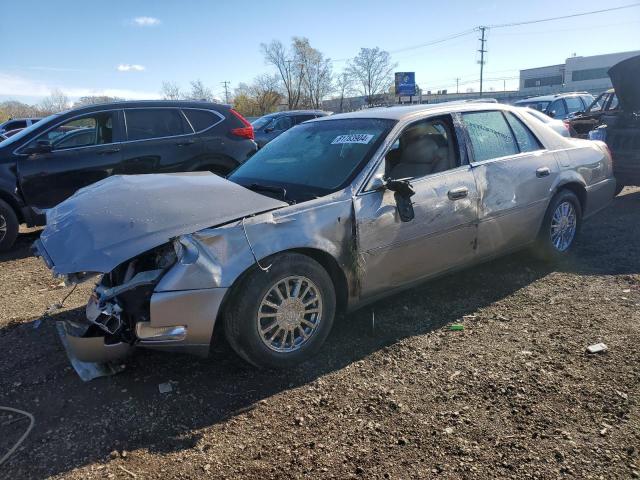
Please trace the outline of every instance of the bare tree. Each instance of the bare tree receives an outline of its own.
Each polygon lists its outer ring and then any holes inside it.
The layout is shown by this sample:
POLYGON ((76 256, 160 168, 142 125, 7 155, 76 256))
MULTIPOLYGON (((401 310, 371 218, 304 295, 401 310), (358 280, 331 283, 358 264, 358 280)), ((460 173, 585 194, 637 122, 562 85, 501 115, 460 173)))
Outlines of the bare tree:
POLYGON ((0 103, 0 123, 12 118, 25 118, 42 116, 43 112, 38 107, 20 102, 16 101, 8 101, 0 103))
POLYGON ((344 112, 346 107, 345 102, 346 97, 352 93, 353 89, 353 80, 348 71, 344 71, 335 77, 335 82, 334 91, 338 93, 339 99, 339 113, 344 112))
POLYGON ((53 89, 50 93, 50 95, 42 100, 40 107, 43 112, 48 113, 56 113, 68 109, 70 105, 69 98, 59 89, 53 89))
POLYGON ((191 86, 191 90, 187 97, 192 100, 201 100, 205 101, 214 102, 215 100, 214 96, 212 92, 209 88, 204 85, 202 81, 198 79, 190 82, 191 86))
POLYGON ((178 84, 174 82, 166 81, 162 81, 161 94, 165 100, 179 100, 185 97, 184 96, 178 84))
POLYGON ((273 40, 268 44, 260 44, 266 63, 275 67, 282 81, 289 109, 295 109, 298 105, 301 99, 303 82, 303 67, 299 62, 295 54, 287 50, 281 42, 277 40, 273 40))
POLYGON ((123 101, 123 99, 118 97, 104 96, 85 96, 79 98, 73 105, 74 108, 91 105, 109 103, 123 101))
POLYGON ((279 79, 277 75, 264 74, 255 78, 253 84, 249 87, 249 91, 256 103, 259 115, 274 112, 283 96, 279 93, 279 79))
POLYGON ((276 74, 272 75, 264 74, 255 78, 251 85, 240 83, 236 89, 233 102, 235 109, 245 116, 260 116, 275 111, 283 97, 280 91, 280 77, 276 74))
POLYGON ((386 92, 393 82, 393 71, 397 65, 391 61, 391 57, 389 53, 376 47, 374 48, 361 48, 360 52, 349 64, 348 71, 358 86, 360 91, 366 98, 367 103, 371 106, 379 95, 386 92))
POLYGON ((310 46, 309 39, 302 37, 294 37, 292 41, 292 46, 296 62, 301 66, 302 74, 302 82, 304 89, 304 103, 313 108, 320 108, 322 100, 332 91, 332 66, 331 61, 327 58, 318 50, 310 46))

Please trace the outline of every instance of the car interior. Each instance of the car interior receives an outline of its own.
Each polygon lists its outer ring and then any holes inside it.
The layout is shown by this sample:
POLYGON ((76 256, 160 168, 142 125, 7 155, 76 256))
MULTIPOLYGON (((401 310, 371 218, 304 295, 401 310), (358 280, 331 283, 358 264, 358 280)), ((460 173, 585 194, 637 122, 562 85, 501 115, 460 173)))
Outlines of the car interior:
POLYGON ((449 117, 444 117, 416 122, 405 129, 396 142, 395 146, 385 155, 387 176, 393 179, 415 178, 449 170, 459 165, 458 154, 454 139, 453 126, 449 117))

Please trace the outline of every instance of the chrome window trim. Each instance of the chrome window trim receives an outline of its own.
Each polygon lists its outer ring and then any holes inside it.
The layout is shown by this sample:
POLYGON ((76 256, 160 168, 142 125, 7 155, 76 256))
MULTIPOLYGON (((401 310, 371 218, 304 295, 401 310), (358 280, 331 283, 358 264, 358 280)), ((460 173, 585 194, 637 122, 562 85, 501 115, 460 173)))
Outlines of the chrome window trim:
MULTIPOLYGON (((28 156, 31 154, 18 152, 22 149, 26 147, 26 145, 39 138, 50 131, 60 126, 75 120, 101 113, 109 112, 113 113, 122 109, 118 108, 98 110, 92 112, 80 114, 73 116, 56 123, 35 137, 13 150, 13 155, 28 156)), ((87 148, 100 147, 106 145, 120 144, 124 142, 112 142, 98 145, 92 145, 81 147, 77 147, 61 150, 66 152, 82 148, 87 148)))

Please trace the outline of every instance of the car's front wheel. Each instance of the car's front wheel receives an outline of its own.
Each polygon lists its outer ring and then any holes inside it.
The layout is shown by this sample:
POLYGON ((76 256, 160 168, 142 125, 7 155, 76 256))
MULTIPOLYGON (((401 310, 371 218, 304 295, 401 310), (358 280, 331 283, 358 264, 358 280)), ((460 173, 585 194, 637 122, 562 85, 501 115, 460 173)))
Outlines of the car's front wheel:
POLYGON ((580 202, 577 196, 572 191, 566 190, 561 190, 552 199, 545 215, 543 223, 541 227, 536 244, 538 253, 545 259, 550 260, 557 260, 568 255, 573 248, 581 227, 582 217, 582 210, 580 202))
POLYGON ((2 200, 0 200, 0 251, 5 251, 12 247, 17 237, 19 228, 19 223, 15 213, 11 206, 2 200))
POLYGON ((320 349, 331 329, 335 315, 336 297, 332 280, 326 271, 318 262, 302 254, 292 252, 277 255, 266 260, 271 265, 267 272, 255 267, 236 287, 224 316, 225 336, 232 347, 241 357, 258 367, 277 368, 290 368, 308 359, 320 349))

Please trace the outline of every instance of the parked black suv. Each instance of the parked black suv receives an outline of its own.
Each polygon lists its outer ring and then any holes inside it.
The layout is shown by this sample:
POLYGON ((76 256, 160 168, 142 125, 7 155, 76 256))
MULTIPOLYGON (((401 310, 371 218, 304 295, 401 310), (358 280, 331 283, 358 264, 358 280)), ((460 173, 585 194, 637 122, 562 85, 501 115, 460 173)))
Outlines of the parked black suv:
POLYGON ((203 102, 165 101, 137 101, 112 103, 79 108, 48 117, 0 143, 0 250, 6 250, 14 243, 20 222, 32 226, 44 224, 43 210, 55 206, 81 188, 112 175, 198 171, 211 171, 217 174, 226 174, 257 151, 253 128, 243 117, 228 106, 203 102))
POLYGON ((292 111, 277 112, 260 117, 252 122, 255 132, 255 138, 256 142, 260 148, 287 130, 300 123, 319 117, 328 115, 329 113, 319 110, 290 110, 292 111))

